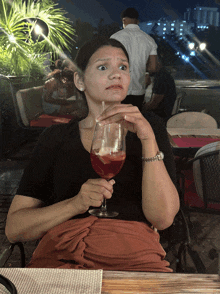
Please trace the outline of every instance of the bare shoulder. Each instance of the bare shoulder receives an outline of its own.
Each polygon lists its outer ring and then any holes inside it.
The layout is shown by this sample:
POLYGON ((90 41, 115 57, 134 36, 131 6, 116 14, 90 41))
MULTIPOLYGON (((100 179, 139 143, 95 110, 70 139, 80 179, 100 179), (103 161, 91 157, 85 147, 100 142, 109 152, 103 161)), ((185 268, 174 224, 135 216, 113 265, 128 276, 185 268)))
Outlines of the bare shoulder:
POLYGON ((20 195, 15 195, 15 197, 13 199, 8 213, 9 215, 19 210, 26 208, 36 208, 41 207, 43 206, 43 202, 41 200, 34 198, 26 196, 20 195))

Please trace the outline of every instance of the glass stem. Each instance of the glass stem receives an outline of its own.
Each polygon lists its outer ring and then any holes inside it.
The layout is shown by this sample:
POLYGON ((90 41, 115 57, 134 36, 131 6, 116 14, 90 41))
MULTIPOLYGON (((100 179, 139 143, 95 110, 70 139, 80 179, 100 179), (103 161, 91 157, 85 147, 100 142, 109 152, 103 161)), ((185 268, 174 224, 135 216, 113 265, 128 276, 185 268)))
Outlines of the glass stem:
POLYGON ((107 211, 106 198, 104 198, 103 202, 100 209, 101 211, 102 212, 106 212, 107 211))

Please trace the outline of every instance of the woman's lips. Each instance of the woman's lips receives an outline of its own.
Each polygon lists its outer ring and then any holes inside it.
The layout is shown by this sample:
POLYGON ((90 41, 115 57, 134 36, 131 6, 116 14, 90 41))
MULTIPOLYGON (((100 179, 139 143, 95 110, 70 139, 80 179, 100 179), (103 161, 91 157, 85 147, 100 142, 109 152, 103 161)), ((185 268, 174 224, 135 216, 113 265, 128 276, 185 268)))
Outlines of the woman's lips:
POLYGON ((120 85, 113 85, 111 86, 106 88, 107 90, 112 89, 122 89, 124 88, 120 85))

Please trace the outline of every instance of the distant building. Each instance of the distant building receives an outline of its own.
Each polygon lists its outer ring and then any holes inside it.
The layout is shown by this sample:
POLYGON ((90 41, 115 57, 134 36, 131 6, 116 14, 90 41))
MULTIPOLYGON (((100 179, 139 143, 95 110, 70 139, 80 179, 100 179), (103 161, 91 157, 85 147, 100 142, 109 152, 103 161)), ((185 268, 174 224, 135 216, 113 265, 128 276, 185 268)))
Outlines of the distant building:
POLYGON ((219 15, 218 8, 210 7, 208 7, 196 6, 194 9, 188 8, 186 12, 184 14, 184 20, 186 20, 188 22, 194 22, 196 26, 196 28, 200 30, 204 30, 208 28, 209 25, 216 26, 216 27, 219 26, 219 15))
POLYGON ((145 22, 141 22, 139 25, 142 30, 148 34, 155 33, 160 36, 163 36, 164 39, 166 39, 166 34, 170 34, 175 33, 180 39, 185 35, 190 34, 191 30, 194 26, 194 23, 187 22, 186 20, 182 20, 178 19, 173 21, 172 20, 168 20, 165 18, 161 18, 160 20, 156 20, 145 22))

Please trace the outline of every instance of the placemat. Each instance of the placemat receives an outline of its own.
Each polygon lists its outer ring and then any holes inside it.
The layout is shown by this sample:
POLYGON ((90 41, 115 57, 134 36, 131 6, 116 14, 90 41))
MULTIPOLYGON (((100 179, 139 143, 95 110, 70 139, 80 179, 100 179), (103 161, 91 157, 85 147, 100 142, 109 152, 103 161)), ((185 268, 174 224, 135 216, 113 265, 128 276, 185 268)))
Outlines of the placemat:
MULTIPOLYGON (((34 269, 24 268, 0 268, 0 274, 1 274, 12 281, 16 287, 18 294, 85 294, 100 294, 102 286, 102 278, 103 270, 89 270, 55 269, 48 269, 38 268, 34 269)), ((4 288, 3 285, 0 285, 0 294, 10 293, 4 288)))

